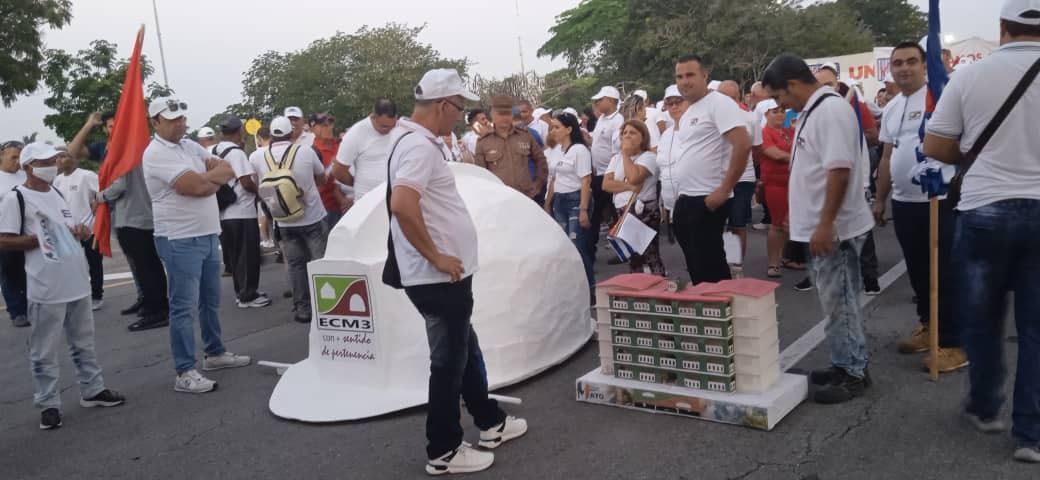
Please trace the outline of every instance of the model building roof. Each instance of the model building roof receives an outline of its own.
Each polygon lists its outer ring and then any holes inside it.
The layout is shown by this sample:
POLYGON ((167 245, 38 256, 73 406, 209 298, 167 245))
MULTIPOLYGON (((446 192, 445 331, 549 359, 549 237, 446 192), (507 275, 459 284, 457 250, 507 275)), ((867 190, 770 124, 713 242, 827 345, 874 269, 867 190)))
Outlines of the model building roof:
POLYGON ((645 290, 657 285, 665 282, 665 278, 660 276, 642 273, 637 273, 633 274, 626 274, 618 275, 610 279, 597 284, 597 287, 622 289, 631 290, 645 290))
POLYGON ((760 298, 772 292, 780 286, 777 283, 768 281, 750 278, 726 280, 716 283, 711 283, 705 282, 689 288, 693 293, 701 295, 707 295, 726 294, 750 297, 755 298, 760 298))
POLYGON ((677 292, 669 292, 667 282, 661 282, 649 288, 638 290, 613 290, 608 293, 614 296, 621 296, 635 298, 645 298, 694 302, 727 303, 731 301, 731 297, 715 294, 709 296, 696 292, 692 286, 688 287, 684 290, 677 292))

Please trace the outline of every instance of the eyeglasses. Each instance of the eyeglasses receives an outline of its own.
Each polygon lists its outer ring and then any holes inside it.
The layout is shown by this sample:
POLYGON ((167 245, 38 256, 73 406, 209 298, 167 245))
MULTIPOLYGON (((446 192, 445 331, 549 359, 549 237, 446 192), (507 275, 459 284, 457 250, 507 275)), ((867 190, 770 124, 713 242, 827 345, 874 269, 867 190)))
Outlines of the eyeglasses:
POLYGON ((457 110, 460 112, 464 111, 464 105, 457 104, 445 98, 444 101, 445 102, 452 106, 457 110))
POLYGON ((684 100, 680 98, 673 98, 665 101, 665 105, 668 106, 673 106, 680 105, 684 100))
POLYGON ((0 150, 5 150, 9 148, 14 148, 20 150, 24 148, 24 143, 17 141, 9 141, 0 145, 0 150))

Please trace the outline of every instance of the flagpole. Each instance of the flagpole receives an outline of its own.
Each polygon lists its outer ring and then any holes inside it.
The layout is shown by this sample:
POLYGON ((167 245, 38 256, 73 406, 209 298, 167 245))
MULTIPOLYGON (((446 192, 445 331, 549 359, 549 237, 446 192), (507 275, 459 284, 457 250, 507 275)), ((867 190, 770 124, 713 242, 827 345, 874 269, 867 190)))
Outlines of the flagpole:
POLYGON ((929 323, 930 371, 930 377, 933 382, 938 381, 938 353, 939 347, 938 343, 939 327, 938 323, 939 305, 939 248, 939 198, 933 195, 929 201, 929 229, 930 263, 930 293, 929 297, 930 307, 929 323))
POLYGON ((169 85, 164 53, 161 30, 159 24, 159 19, 157 9, 156 0, 152 0, 153 6, 153 12, 155 20, 158 40, 161 64, 164 82, 164 87, 169 91, 169 85))

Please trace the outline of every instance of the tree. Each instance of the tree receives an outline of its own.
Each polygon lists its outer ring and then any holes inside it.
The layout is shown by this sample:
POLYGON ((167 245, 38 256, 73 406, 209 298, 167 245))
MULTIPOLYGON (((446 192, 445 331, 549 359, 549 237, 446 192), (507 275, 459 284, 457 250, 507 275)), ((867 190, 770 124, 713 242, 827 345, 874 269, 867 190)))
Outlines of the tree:
MULTIPOLYGON (((117 57, 117 45, 105 40, 91 41, 89 48, 78 51, 75 55, 61 50, 47 50, 44 71, 44 82, 51 94, 43 102, 57 113, 45 115, 44 123, 66 141, 70 141, 80 129, 87 116, 93 111, 114 111, 118 104, 125 79, 128 60, 117 57)), ((147 88, 149 99, 169 95, 173 91, 153 81, 147 88)), ((154 72, 148 60, 141 56, 143 81, 154 72)), ((91 140, 101 140, 102 133, 98 129, 91 140)))
POLYGON ((419 43, 416 39, 425 27, 410 27, 402 24, 390 23, 380 28, 363 27, 353 34, 338 33, 331 37, 317 40, 304 49, 296 52, 267 52, 254 59, 243 81, 243 101, 236 113, 256 116, 266 122, 288 106, 299 106, 305 113, 330 112, 337 118, 337 127, 344 128, 370 113, 374 104, 381 98, 389 98, 395 102, 401 112, 408 113, 414 105, 414 87, 423 74, 432 68, 454 68, 466 75, 467 60, 444 58, 428 44, 419 43))
POLYGON ((44 57, 41 27, 46 26, 56 29, 60 29, 71 21, 71 0, 4 0, 0 5, 0 18, 2 22, 0 29, 0 45, 5 45, 0 51, 0 97, 5 107, 9 107, 17 96, 35 91, 43 74, 42 64, 44 57))
POLYGON ((894 46, 905 41, 917 41, 927 33, 928 22, 926 13, 906 0, 838 0, 838 3, 843 5, 850 9, 872 34, 876 45, 883 46, 894 46))

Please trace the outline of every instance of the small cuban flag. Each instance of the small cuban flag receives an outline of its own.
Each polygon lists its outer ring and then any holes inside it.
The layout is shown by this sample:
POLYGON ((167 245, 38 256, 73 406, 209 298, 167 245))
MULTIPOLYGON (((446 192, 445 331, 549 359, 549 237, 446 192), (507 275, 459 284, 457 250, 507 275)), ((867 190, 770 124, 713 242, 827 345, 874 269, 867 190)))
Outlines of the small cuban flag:
POLYGON ((612 236, 608 237, 608 241, 615 253, 622 262, 629 262, 631 258, 635 253, 634 249, 623 240, 612 236))
POLYGON ((923 193, 928 194, 929 198, 944 196, 948 193, 949 183, 956 173, 956 166, 948 165, 925 156, 922 151, 926 125, 930 119, 949 79, 942 57, 942 47, 940 35, 941 27, 940 19, 939 0, 929 0, 929 24, 926 53, 927 73, 927 96, 925 114, 919 130, 919 136, 922 141, 916 150, 918 164, 911 170, 912 182, 920 186, 923 193))

